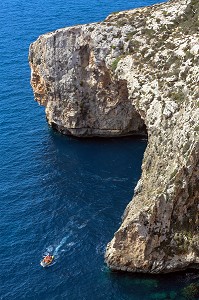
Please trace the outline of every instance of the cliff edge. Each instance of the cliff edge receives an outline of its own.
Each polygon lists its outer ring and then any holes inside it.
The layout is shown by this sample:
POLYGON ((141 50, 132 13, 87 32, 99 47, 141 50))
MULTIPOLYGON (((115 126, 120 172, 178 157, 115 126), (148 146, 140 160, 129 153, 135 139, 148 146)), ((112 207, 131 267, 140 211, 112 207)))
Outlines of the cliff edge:
POLYGON ((46 116, 50 126, 63 133, 78 136, 115 136, 133 134, 148 134, 148 144, 144 155, 141 178, 136 186, 134 196, 124 212, 122 224, 107 247, 105 257, 106 262, 111 269, 135 272, 154 273, 172 272, 192 267, 199 268, 199 4, 198 0, 175 0, 160 4, 112 14, 102 22, 65 28, 41 36, 30 46, 29 59, 31 70, 31 82, 36 100, 46 107, 46 116))

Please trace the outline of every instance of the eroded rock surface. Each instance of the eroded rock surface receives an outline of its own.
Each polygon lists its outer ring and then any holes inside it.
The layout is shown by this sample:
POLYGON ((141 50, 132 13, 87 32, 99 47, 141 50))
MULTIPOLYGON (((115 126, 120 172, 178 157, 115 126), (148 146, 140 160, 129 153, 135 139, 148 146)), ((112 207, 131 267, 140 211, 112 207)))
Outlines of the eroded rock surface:
POLYGON ((195 0, 176 0, 158 5, 126 11, 110 15, 104 22, 65 28, 40 36, 37 41, 30 46, 29 60, 31 68, 31 81, 36 101, 46 106, 46 114, 49 124, 64 134, 72 134, 78 136, 113 136, 144 133, 148 132, 148 145, 144 155, 142 167, 142 175, 135 190, 135 194, 125 211, 122 224, 107 247, 105 258, 108 265, 113 269, 148 273, 170 272, 191 267, 199 268, 199 2, 195 0))

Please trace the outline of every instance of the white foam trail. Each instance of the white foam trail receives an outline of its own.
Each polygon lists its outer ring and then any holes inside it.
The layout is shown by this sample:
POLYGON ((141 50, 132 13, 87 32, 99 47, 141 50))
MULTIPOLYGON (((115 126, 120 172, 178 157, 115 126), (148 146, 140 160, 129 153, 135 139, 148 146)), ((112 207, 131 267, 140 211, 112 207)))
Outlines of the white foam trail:
POLYGON ((60 248, 64 245, 68 238, 68 236, 67 236, 63 238, 59 244, 55 249, 53 255, 56 256, 57 255, 60 248))
POLYGON ((47 254, 52 252, 53 250, 53 246, 49 246, 47 249, 47 254))

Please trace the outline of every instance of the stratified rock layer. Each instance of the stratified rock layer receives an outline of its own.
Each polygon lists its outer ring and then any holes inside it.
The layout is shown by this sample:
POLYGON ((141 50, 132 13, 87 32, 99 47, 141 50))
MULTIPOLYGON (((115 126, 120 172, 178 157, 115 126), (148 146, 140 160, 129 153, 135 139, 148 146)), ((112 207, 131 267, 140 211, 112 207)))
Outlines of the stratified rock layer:
POLYGON ((61 29, 41 36, 30 47, 29 61, 31 68, 31 82, 36 100, 46 107, 46 114, 49 124, 64 134, 72 134, 78 136, 114 136, 146 133, 147 127, 148 145, 144 155, 141 178, 136 188, 134 197, 125 210, 122 224, 107 247, 105 258, 108 265, 113 269, 137 272, 149 272, 153 273, 170 272, 191 267, 199 268, 199 85, 199 5, 197 0, 176 0, 159 5, 132 10, 110 15, 104 22, 61 29))

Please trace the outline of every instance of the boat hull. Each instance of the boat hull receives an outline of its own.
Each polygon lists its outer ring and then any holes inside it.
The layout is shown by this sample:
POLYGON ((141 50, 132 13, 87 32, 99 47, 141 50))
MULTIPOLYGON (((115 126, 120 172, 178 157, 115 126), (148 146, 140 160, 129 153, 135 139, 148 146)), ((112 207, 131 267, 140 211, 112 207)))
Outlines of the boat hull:
POLYGON ((40 262, 40 265, 43 267, 47 267, 51 265, 54 259, 54 258, 53 256, 51 261, 47 263, 43 260, 40 262))

